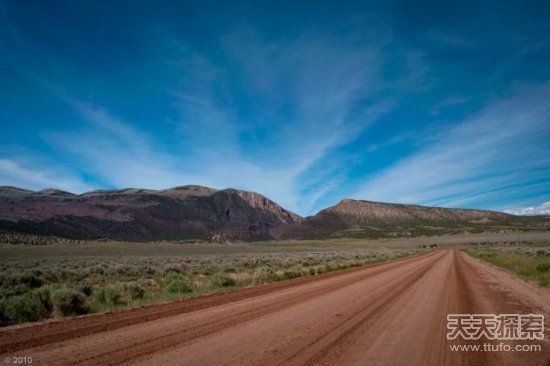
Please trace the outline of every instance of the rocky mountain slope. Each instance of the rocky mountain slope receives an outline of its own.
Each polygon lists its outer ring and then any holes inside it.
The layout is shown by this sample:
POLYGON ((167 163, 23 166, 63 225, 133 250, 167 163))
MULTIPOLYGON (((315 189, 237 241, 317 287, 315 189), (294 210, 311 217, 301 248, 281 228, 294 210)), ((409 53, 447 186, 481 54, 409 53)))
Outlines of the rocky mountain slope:
POLYGON ((278 232, 279 238, 318 238, 341 237, 372 237, 411 236, 450 233, 469 231, 481 231, 516 230, 535 228, 548 229, 550 221, 544 218, 528 217, 521 217, 494 211, 467 209, 458 209, 401 204, 384 203, 360 200, 344 199, 334 206, 327 208, 297 224, 287 225, 278 232))
POLYGON ((512 216, 504 213, 480 210, 462 209, 453 209, 437 207, 429 207, 416 205, 394 204, 358 200, 344 199, 339 204, 321 211, 317 217, 327 217, 334 216, 346 221, 351 225, 370 225, 397 224, 409 222, 441 223, 456 222, 485 223, 492 223, 507 219, 512 216))
POLYGON ((272 231, 279 226, 302 221, 301 217, 283 208, 260 194, 232 189, 219 190, 198 186, 184 186, 160 191, 140 189, 102 190, 89 192, 79 195, 52 189, 35 192, 12 187, 0 187, 0 230, 42 235, 49 235, 77 239, 93 239, 104 238, 124 240, 145 240, 202 239, 220 235, 229 239, 258 240, 272 238, 272 231))
MULTIPOLYGON (((165 190, 130 189, 112 190, 98 190, 78 195, 54 189, 47 189, 36 192, 13 187, 0 187, 0 233, 12 233, 33 235, 31 242, 44 235, 57 238, 80 239, 107 239, 143 241, 160 240, 209 239, 224 240, 309 239, 317 238, 411 236, 473 231, 519 230, 532 228, 549 229, 550 221, 546 218, 528 218, 490 211, 417 206, 344 199, 336 205, 323 210, 314 216, 305 219, 287 210, 260 194, 232 189, 217 190, 200 186, 183 186, 165 190)), ((11 234, 4 237, 16 237, 25 242, 20 236, 11 234)))

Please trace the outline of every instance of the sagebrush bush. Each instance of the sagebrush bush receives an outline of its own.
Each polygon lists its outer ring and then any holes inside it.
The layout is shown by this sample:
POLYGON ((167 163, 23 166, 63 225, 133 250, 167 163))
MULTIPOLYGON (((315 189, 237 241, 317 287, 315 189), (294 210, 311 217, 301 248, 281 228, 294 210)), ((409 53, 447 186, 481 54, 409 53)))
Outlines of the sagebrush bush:
POLYGON ((27 272, 22 275, 20 279, 20 281, 26 285, 31 288, 37 288, 43 285, 43 280, 40 278, 41 272, 36 270, 32 272, 27 272))
POLYGON ((170 293, 186 293, 192 291, 190 284, 182 277, 179 274, 171 272, 167 277, 165 283, 165 289, 170 293))
POLYGON ((48 314, 48 312, 44 306, 39 295, 33 292, 30 292, 23 295, 16 296, 6 299, 0 300, 0 321, 4 325, 17 323, 37 321, 45 318, 48 314))
POLYGON ((103 305, 112 306, 121 305, 121 296, 120 292, 116 289, 109 287, 105 287, 96 292, 95 299, 97 302, 103 305))
POLYGON ((175 263, 171 263, 173 264, 169 264, 164 267, 164 273, 167 275, 171 273, 184 273, 186 270, 187 269, 185 265, 183 264, 175 263))
POLYGON ((55 313, 61 316, 70 316, 77 315, 86 314, 89 310, 85 302, 85 296, 81 292, 71 289, 66 288, 62 288, 53 291, 51 295, 53 306, 55 313))
POLYGON ((86 296, 91 296, 93 290, 92 286, 88 283, 84 283, 79 287, 79 291, 83 293, 86 296))
POLYGON ((132 283, 125 283, 124 288, 130 299, 134 300, 143 298, 145 294, 145 290, 139 283, 135 282, 130 282, 132 283))
POLYGON ((271 267, 265 266, 256 270, 254 274, 254 283, 257 284, 263 284, 275 281, 277 280, 277 274, 271 267))
POLYGON ((300 277, 301 277, 301 271, 296 269, 288 269, 278 273, 278 280, 285 280, 294 279, 300 277))
POLYGON ((42 304, 47 313, 51 313, 53 309, 53 304, 51 296, 51 292, 49 287, 42 287, 40 288, 35 290, 34 292, 42 304))
POLYGON ((219 287, 227 287, 234 286, 236 283, 234 279, 226 273, 222 272, 217 272, 210 276, 208 282, 209 286, 214 288, 219 287))

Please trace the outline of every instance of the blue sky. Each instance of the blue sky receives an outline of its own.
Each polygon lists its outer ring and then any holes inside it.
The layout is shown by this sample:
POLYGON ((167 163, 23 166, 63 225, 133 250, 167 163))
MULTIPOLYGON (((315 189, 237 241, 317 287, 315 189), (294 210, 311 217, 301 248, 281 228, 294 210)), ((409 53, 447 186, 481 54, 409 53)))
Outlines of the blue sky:
POLYGON ((231 187, 259 192, 305 216, 345 198, 504 210, 532 214, 549 207, 550 193, 550 4, 546 1, 473 2, 461 1, 370 2, 280 1, 0 1, 0 184, 36 189, 54 187, 78 193, 97 188, 164 188, 195 183, 218 188, 231 187))

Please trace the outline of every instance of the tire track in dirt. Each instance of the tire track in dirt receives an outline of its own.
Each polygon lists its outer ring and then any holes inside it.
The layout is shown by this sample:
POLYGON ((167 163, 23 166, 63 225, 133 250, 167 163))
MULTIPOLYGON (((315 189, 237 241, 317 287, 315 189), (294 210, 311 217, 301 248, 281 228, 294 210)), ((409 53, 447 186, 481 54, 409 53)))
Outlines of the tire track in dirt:
POLYGON ((405 280, 397 279, 398 284, 390 290, 373 299, 372 303, 367 304, 357 312, 346 318, 334 328, 327 333, 320 336, 285 360, 284 365, 319 365, 323 362, 328 364, 330 359, 337 359, 337 355, 345 351, 346 345, 353 342, 353 337, 371 327, 375 324, 377 320, 385 314, 391 305, 411 287, 411 285, 427 274, 432 267, 435 261, 426 264, 418 269, 413 273, 409 273, 405 280), (315 356, 307 358, 312 352, 315 356))
POLYGON ((452 352, 446 337, 446 317, 448 313, 542 313, 550 320, 545 303, 550 297, 550 293, 508 276, 485 264, 456 251, 437 251, 429 254, 328 275, 234 291, 209 297, 83 318, 79 320, 42 324, 4 329, 0 338, 0 354, 13 356, 15 352, 1 347, 10 346, 20 355, 32 355, 34 364, 77 365, 115 364, 152 365, 178 364, 188 365, 366 365, 550 365, 550 346, 547 341, 538 342, 543 348, 541 352, 520 353, 486 352, 452 352), (80 329, 85 333, 76 339, 66 338, 80 329), (110 319, 115 325, 102 331, 110 319), (56 330, 52 339, 47 338, 50 329, 56 330), (33 331, 37 333, 25 342, 25 337, 33 331))
MULTIPOLYGON (((366 268, 354 268, 348 270, 324 274, 313 277, 306 277, 293 280, 203 296, 196 298, 184 299, 168 303, 146 305, 141 307, 108 313, 71 318, 58 321, 48 321, 40 323, 28 324, 0 329, 0 353, 16 351, 25 348, 33 347, 113 330, 129 326, 204 309, 271 293, 283 290, 292 287, 316 281, 320 279, 331 278, 339 275, 360 272, 366 268)), ((390 270, 399 263, 414 260, 415 256, 395 260, 390 263, 380 263, 372 264, 367 268, 382 272, 390 270)))
MULTIPOLYGON (((136 340, 122 348, 119 344, 102 346, 101 352, 87 358, 73 357, 69 360, 83 365, 112 364, 120 364, 119 360, 127 358, 129 353, 135 358, 176 346, 180 346, 190 341, 216 332, 220 332, 235 325, 256 319, 266 314, 275 312, 301 302, 314 301, 316 297, 325 296, 336 290, 341 290, 365 280, 366 276, 362 275, 344 282, 338 281, 330 285, 306 291, 301 291, 288 297, 265 304, 258 308, 250 309, 249 304, 241 310, 223 318, 218 317, 205 321, 199 321, 193 324, 187 324, 187 328, 173 331, 166 331, 152 339, 149 335, 140 340, 136 340)), ((391 270, 383 266, 369 273, 367 277, 373 277, 391 270)), ((421 267, 427 269, 431 262, 421 267)))
POLYGON ((401 267, 404 263, 410 263, 413 268, 431 259, 438 254, 434 253, 422 257, 412 258, 405 261, 365 269, 345 275, 338 276, 306 286, 293 286, 283 292, 279 291, 272 295, 266 295, 230 304, 231 308, 223 307, 214 307, 208 312, 206 317, 196 317, 189 322, 182 323, 177 326, 172 326, 170 317, 164 326, 142 324, 138 327, 144 331, 133 331, 133 327, 128 327, 128 332, 133 332, 133 337, 121 340, 127 330, 120 333, 112 332, 111 337, 117 340, 113 342, 103 340, 103 333, 95 337, 88 337, 80 342, 71 340, 70 344, 79 344, 76 348, 65 347, 61 344, 62 350, 54 351, 55 355, 54 359, 56 364, 119 364, 124 360, 133 359, 196 339, 215 332, 219 332, 234 325, 248 321, 298 303, 303 303, 320 296, 330 296, 331 291, 342 290, 368 278, 374 278, 385 273, 392 273, 396 267, 400 272, 408 273, 411 269, 407 266, 401 267), (94 347, 95 352, 85 353, 78 352, 79 348, 89 347, 91 342, 99 342, 94 347))

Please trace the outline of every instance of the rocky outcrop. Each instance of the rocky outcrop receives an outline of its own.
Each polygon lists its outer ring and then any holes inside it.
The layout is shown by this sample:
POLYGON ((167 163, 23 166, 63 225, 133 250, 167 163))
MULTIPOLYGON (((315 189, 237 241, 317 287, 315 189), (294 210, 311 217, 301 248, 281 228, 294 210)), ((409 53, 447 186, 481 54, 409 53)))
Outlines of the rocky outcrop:
POLYGON ((47 235, 78 239, 94 239, 105 238, 121 240, 158 240, 203 239, 218 235, 231 240, 263 240, 273 238, 272 231, 282 225, 300 222, 303 218, 287 210, 260 194, 232 189, 218 190, 200 186, 184 186, 160 191, 143 189, 99 190, 78 195, 51 189, 34 192, 11 187, 0 187, 0 229, 39 235, 47 235))

